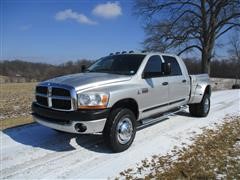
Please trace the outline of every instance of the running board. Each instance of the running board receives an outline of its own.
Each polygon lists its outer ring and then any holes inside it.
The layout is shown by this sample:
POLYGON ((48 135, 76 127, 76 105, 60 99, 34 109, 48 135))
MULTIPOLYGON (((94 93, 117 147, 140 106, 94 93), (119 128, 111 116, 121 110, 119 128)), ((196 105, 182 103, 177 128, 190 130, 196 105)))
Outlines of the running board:
POLYGON ((152 117, 141 120, 140 121, 138 126, 137 129, 141 129, 148 126, 164 120, 168 118, 168 116, 175 114, 184 110, 188 107, 186 106, 182 106, 178 108, 164 113, 159 115, 158 117, 152 118, 152 117))

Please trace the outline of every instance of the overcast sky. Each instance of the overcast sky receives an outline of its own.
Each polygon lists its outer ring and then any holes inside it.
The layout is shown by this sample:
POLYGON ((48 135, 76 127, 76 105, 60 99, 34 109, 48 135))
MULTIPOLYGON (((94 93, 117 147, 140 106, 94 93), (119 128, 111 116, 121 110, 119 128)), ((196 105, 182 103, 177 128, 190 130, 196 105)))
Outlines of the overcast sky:
MULTIPOLYGON (((22 60, 46 62, 56 64, 69 60, 74 60, 86 58, 89 59, 96 59, 112 52, 127 50, 139 50, 143 48, 141 43, 144 39, 144 32, 140 21, 132 12, 132 0, 113 1, 91 0, 1 0, 1 56, 0 60, 9 59, 22 59, 22 60)), ((223 54, 221 49, 219 55, 223 54)), ((226 43, 226 37, 223 42, 226 43)))

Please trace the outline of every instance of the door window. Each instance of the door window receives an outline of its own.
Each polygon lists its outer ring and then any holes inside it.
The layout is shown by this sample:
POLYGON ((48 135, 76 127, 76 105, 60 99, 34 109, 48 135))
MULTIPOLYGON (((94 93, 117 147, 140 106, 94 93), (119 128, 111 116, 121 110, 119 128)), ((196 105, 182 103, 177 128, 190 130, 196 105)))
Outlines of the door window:
POLYGON ((170 63, 171 65, 171 71, 170 76, 177 76, 182 75, 181 69, 178 62, 177 62, 176 58, 175 58, 171 56, 163 56, 163 58, 165 62, 166 63, 170 63))
POLYGON ((150 57, 145 67, 144 72, 146 72, 150 74, 154 77, 161 76, 162 74, 161 68, 162 62, 160 58, 160 56, 156 55, 154 55, 150 57))

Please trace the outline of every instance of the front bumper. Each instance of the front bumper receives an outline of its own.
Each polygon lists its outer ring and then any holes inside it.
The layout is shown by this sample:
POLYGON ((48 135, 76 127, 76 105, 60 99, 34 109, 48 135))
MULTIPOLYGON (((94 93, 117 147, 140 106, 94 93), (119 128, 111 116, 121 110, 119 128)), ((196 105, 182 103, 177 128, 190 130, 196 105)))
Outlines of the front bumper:
POLYGON ((101 119, 93 121, 72 121, 68 124, 60 124, 54 123, 43 118, 33 115, 33 119, 37 122, 43 125, 44 126, 54 129, 62 131, 71 133, 86 134, 98 133, 103 131, 106 121, 106 119, 101 119), (81 124, 85 126, 86 127, 86 131, 82 132, 80 132, 76 130, 76 126, 77 124, 81 124))
POLYGON ((103 131, 108 115, 110 111, 109 109, 99 110, 83 110, 67 112, 62 111, 58 111, 43 107, 42 107, 35 103, 32 104, 32 109, 33 113, 32 114, 35 121, 45 126, 62 131, 73 133, 85 134, 98 133, 103 131))

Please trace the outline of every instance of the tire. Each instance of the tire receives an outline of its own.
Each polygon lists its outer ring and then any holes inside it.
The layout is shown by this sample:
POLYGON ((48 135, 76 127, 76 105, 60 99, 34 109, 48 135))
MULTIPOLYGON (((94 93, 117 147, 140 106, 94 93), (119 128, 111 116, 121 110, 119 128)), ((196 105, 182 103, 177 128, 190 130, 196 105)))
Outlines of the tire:
POLYGON ((240 89, 240 84, 234 84, 232 87, 232 89, 240 89))
POLYGON ((191 115, 197 117, 206 117, 208 114, 210 110, 210 98, 209 94, 205 94, 203 97, 202 101, 198 104, 190 104, 189 106, 189 110, 191 115))
POLYGON ((136 131, 136 118, 134 114, 131 110, 124 108, 116 108, 111 112, 106 123, 103 133, 104 138, 106 143, 109 145, 113 152, 121 152, 129 148, 131 145, 135 137, 136 131), (124 131, 125 129, 125 134, 120 131, 124 131))

